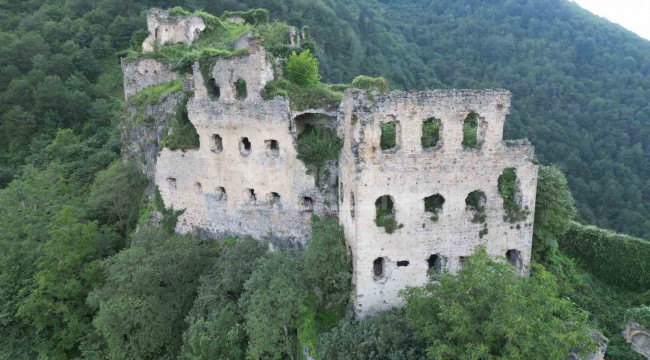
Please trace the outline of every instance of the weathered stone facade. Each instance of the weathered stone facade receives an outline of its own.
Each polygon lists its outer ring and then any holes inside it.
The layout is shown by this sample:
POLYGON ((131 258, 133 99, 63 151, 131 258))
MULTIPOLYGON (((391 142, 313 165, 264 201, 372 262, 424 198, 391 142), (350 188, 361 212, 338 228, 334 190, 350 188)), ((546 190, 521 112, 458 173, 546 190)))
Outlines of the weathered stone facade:
POLYGON ((266 83, 273 79, 273 71, 263 48, 257 44, 258 39, 250 37, 249 55, 216 60, 208 79, 204 79, 197 63, 193 69, 194 95, 188 102, 188 114, 200 137, 199 150, 174 151, 164 148, 160 153, 157 161, 155 181, 166 204, 186 211, 180 218, 177 230, 181 233, 201 232, 210 236, 249 235, 258 238, 270 238, 272 244, 282 247, 292 244, 303 244, 311 235, 311 214, 336 213, 336 191, 322 191, 336 185, 335 166, 329 178, 324 180, 324 186, 318 187, 313 174, 308 174, 305 165, 298 159, 295 147, 296 131, 288 100, 280 97, 267 101, 262 100, 260 93, 266 83), (238 96, 235 83, 241 79, 246 83, 245 98, 238 96), (218 95, 209 92, 209 87, 218 88, 218 95))
POLYGON ((344 143, 340 163, 339 219, 343 225, 352 256, 354 269, 353 280, 356 289, 355 312, 363 316, 401 304, 398 292, 406 286, 422 285, 426 282, 428 270, 433 267, 455 271, 461 267, 462 257, 469 256, 478 245, 485 245, 490 255, 503 256, 509 251, 516 256, 513 261, 523 275, 531 255, 537 172, 532 146, 522 142, 507 145, 502 139, 504 121, 510 105, 510 93, 504 90, 441 90, 422 92, 398 92, 375 97, 375 101, 368 101, 365 92, 348 90, 342 104, 344 116, 344 143), (497 188, 497 180, 506 168, 516 168, 521 206, 530 210, 525 220, 514 224, 504 220, 503 200, 497 188), (393 201, 398 228, 392 235, 375 224, 377 199, 388 194, 393 201), (472 222, 473 216, 466 204, 467 195, 474 190, 481 190, 486 196, 485 211, 488 234, 480 234, 485 225, 472 222), (477 149, 464 149, 463 144, 463 120, 472 111, 479 113, 477 149), (421 142, 423 121, 429 118, 439 119, 440 139, 434 148, 423 149, 421 142), (380 150, 381 122, 396 122, 397 144, 396 149, 380 150), (424 198, 436 194, 444 196, 444 203, 435 222, 432 214, 425 211, 424 198))
MULTIPOLYGON (((270 239, 275 248, 304 244, 311 235, 311 214, 338 214, 353 260, 354 306, 359 317, 402 304, 397 292, 406 286, 425 284, 429 269, 457 271, 461 266, 462 257, 469 256, 478 245, 485 245, 489 255, 507 257, 520 274, 526 274, 531 252, 537 176, 533 147, 524 141, 506 143, 502 140, 504 121, 510 105, 510 93, 504 90, 442 90, 369 95, 360 90, 348 90, 337 112, 326 108, 293 113, 287 98, 262 99, 261 90, 277 75, 258 39, 249 33, 235 42, 236 48, 248 47, 248 55, 217 59, 204 77, 198 63, 194 64, 192 74, 185 77, 182 88, 194 91, 187 104, 188 116, 201 140, 197 150, 175 151, 163 148, 153 160, 151 156, 163 134, 149 127, 132 127, 126 133, 126 138, 138 142, 146 140, 156 145, 129 144, 125 149, 135 157, 145 157, 143 166, 152 178, 167 206, 184 210, 175 229, 181 233, 200 233, 207 236, 245 235, 270 239), (329 126, 345 140, 338 164, 332 163, 316 177, 297 156, 296 143, 298 136, 316 113, 329 118, 329 126), (517 180, 516 200, 526 214, 515 222, 505 219, 504 202, 497 187, 498 178, 507 169, 515 169, 517 180), (376 225, 376 200, 387 194, 394 203, 394 217, 399 225, 393 234, 376 225), (463 119, 471 112, 478 112, 477 149, 466 149, 463 145, 463 119), (441 137, 435 146, 423 149, 421 142, 423 120, 435 117, 441 137), (380 148, 382 122, 395 122, 397 146, 389 151, 380 148), (482 191, 484 205, 481 222, 473 222, 475 215, 466 205, 466 197, 475 190, 482 191), (424 198, 438 194, 444 202, 435 215, 425 209, 424 198)), ((123 65, 126 97, 140 90, 179 77, 161 63, 150 59, 123 65)), ((169 118, 180 98, 178 94, 145 111, 169 118)), ((152 21, 149 30, 154 35, 160 24, 152 21)), ((168 40, 156 37, 162 43, 168 40)))
POLYGON ((147 24, 149 35, 143 43, 142 48, 144 52, 151 52, 158 46, 170 43, 173 44, 182 43, 191 44, 206 27, 204 20, 200 17, 196 16, 178 16, 170 15, 167 10, 157 9, 152 9, 147 12, 147 24))

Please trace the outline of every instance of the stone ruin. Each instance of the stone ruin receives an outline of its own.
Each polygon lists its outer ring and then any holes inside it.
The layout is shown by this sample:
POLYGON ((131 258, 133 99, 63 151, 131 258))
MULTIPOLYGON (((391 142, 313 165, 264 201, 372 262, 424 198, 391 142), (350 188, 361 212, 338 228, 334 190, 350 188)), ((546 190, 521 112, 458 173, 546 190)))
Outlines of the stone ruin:
POLYGON ((207 26, 201 17, 195 16, 178 16, 170 14, 169 11, 160 9, 151 9, 147 14, 147 24, 149 35, 144 41, 142 45, 143 52, 152 52, 157 46, 161 46, 167 44, 176 44, 180 43, 191 44, 207 26))
MULTIPOLYGON (((442 90, 380 94, 348 89, 337 111, 314 109, 292 112, 288 98, 262 99, 260 92, 274 77, 274 70, 259 39, 249 34, 239 43, 248 48, 248 54, 229 58, 217 58, 205 79, 196 62, 191 74, 179 75, 157 60, 143 59, 123 64, 126 97, 146 87, 183 77, 183 90, 194 94, 187 101, 188 116, 200 138, 200 149, 183 151, 155 148, 162 135, 161 130, 181 96, 170 96, 161 103, 146 109, 146 115, 155 118, 154 126, 137 125, 124 130, 126 155, 140 162, 147 174, 159 189, 166 206, 186 210, 179 218, 176 231, 183 234, 197 233, 211 237, 231 235, 270 239, 273 249, 304 244, 311 237, 311 215, 336 215, 344 230, 353 265, 354 306, 357 316, 365 316, 401 304, 398 291, 405 287, 425 284, 428 271, 458 270, 477 246, 484 245, 491 256, 505 256, 521 275, 526 274, 531 255, 537 174, 533 147, 525 141, 503 142, 503 127, 510 105, 510 93, 505 90, 442 90), (304 127, 319 116, 328 118, 329 127, 345 140, 338 162, 328 164, 318 179, 297 156, 296 141, 304 127), (499 178, 506 170, 516 173, 516 201, 524 213, 516 221, 508 220, 498 186, 499 178), (477 114, 476 148, 464 147, 464 122, 469 114, 477 114), (383 124, 389 124, 394 130, 394 147, 382 150, 383 124), (437 143, 422 144, 424 122, 438 130, 437 143), (378 210, 395 224, 394 230, 378 226, 378 210)), ((144 43, 191 42, 200 26, 193 18, 170 20, 162 12, 155 12, 148 23, 151 36, 144 43), (173 27, 181 36, 166 37, 173 27)))

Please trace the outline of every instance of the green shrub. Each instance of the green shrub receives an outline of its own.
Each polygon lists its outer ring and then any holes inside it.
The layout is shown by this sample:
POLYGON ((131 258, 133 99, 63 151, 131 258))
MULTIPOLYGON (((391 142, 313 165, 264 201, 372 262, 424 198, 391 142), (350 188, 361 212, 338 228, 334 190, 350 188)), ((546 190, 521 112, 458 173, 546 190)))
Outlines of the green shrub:
POLYGON ((134 33, 131 38, 131 45, 133 49, 137 52, 142 52, 142 45, 145 39, 149 36, 149 32, 145 30, 140 29, 135 32, 134 33))
POLYGON ((650 288, 650 242, 640 239, 591 226, 584 226, 574 222, 570 226, 567 232, 559 241, 560 250, 577 259, 591 272, 604 281, 611 284, 632 290, 642 290, 650 288))
POLYGON ((439 125, 440 123, 438 119, 433 118, 429 118, 423 122, 422 128, 422 132, 421 143, 423 148, 430 148, 436 146, 438 142, 440 137, 439 132, 439 125))
POLYGON ((235 83, 236 97, 237 99, 242 100, 246 98, 247 96, 247 89, 245 80, 244 80, 240 78, 235 83))
POLYGON ((482 191, 478 190, 474 190, 467 196, 465 201, 466 205, 473 214, 472 222, 477 223, 482 223, 486 221, 486 211, 485 207, 486 197, 482 191))
POLYGON ((503 200, 503 206, 506 213, 505 220, 511 223, 525 220, 529 212, 527 208, 523 209, 522 208, 519 201, 519 187, 515 168, 506 168, 499 177, 497 183, 499 192, 503 200))
POLYGON ((551 257, 557 247, 557 241, 560 236, 564 235, 575 216, 576 212, 573 199, 566 179, 563 173, 557 168, 553 166, 540 166, 538 173, 537 189, 535 213, 533 245, 533 255, 538 261, 545 262, 551 257))
POLYGON ((355 78, 352 82, 350 87, 364 90, 369 92, 376 91, 380 93, 384 93, 388 92, 388 84, 385 78, 381 77, 374 78, 364 75, 360 75, 355 78))
POLYGON ((289 97, 289 89, 291 85, 287 80, 283 79, 277 79, 272 81, 268 82, 262 90, 261 95, 264 100, 270 100, 278 96, 289 97))
POLYGON ((187 103, 189 99, 189 94, 185 94, 176 108, 176 116, 169 126, 167 133, 163 138, 161 144, 163 147, 167 147, 171 150, 181 150, 185 151, 191 149, 198 149, 200 145, 200 141, 199 136, 194 126, 189 119, 187 109, 187 103))
POLYGON ((396 134, 396 124, 395 120, 390 122, 385 122, 380 124, 381 135, 380 140, 380 146, 381 150, 389 150, 395 148, 397 143, 396 134))
POLYGON ((465 259, 463 267, 454 275, 448 272, 437 274, 433 273, 431 281, 420 287, 409 288, 401 292, 405 299, 406 318, 417 337, 426 343, 428 359, 551 359, 564 360, 569 352, 573 350, 583 356, 596 348, 595 342, 589 337, 588 314, 576 308, 571 301, 561 296, 554 276, 539 266, 533 266, 531 276, 518 276, 513 266, 504 261, 492 260, 483 246, 476 249, 473 255, 465 259))
POLYGON ((376 215, 375 222, 378 227, 383 227, 388 234, 394 233, 399 226, 395 217, 394 204, 392 199, 389 195, 385 195, 378 198, 375 203, 376 215))
POLYGON ((635 308, 629 309, 625 312, 625 318, 626 322, 634 321, 642 326, 647 329, 650 329, 650 306, 644 306, 635 308))
POLYGON ((182 91, 182 80, 179 78, 168 82, 144 88, 130 97, 129 102, 130 105, 139 106, 154 105, 161 102, 169 95, 177 92, 182 91))
POLYGON ((154 209, 164 215, 160 221, 160 228, 169 234, 174 234, 176 226, 178 221, 178 217, 184 213, 185 209, 178 210, 174 210, 173 206, 170 208, 166 208, 158 187, 157 185, 154 190, 154 197, 153 201, 154 209))
POLYGON ((294 51, 288 58, 285 65, 286 78, 293 83, 299 85, 317 85, 320 80, 320 76, 318 73, 318 67, 316 58, 312 56, 309 50, 307 50, 297 55, 294 51))
POLYGON ((248 23, 255 25, 259 25, 268 22, 269 18, 269 14, 268 10, 264 9, 253 9, 246 11, 225 11, 221 17, 221 20, 225 21, 229 17, 233 16, 237 16, 241 17, 248 23))
POLYGON ((473 112, 466 117, 463 123, 463 139, 462 144, 467 148, 478 148, 478 114, 473 112))
POLYGON ((332 330, 319 336, 316 347, 316 352, 320 359, 371 360, 424 360, 426 344, 415 337, 413 330, 407 322, 402 310, 392 310, 386 312, 382 312, 374 316, 358 320, 347 320, 332 330))
POLYGON ((320 171, 325 164, 330 161, 337 160, 339 156, 342 145, 342 140, 337 137, 332 130, 328 128, 321 122, 317 121, 313 126, 307 126, 303 132, 297 139, 297 158, 304 162, 308 169, 316 172, 317 184, 318 182, 320 171))
POLYGON ((185 10, 180 6, 177 6, 169 10, 169 15, 176 17, 184 16, 187 17, 191 15, 191 13, 185 10))

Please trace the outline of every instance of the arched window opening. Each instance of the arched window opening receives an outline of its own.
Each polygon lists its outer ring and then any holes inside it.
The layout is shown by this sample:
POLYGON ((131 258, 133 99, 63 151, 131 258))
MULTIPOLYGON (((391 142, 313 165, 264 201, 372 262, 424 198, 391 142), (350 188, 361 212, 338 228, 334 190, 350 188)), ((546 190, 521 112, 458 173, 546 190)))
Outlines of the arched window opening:
POLYGON ((465 201, 466 205, 466 209, 470 211, 472 215, 472 222, 477 223, 482 223, 486 222, 486 208, 487 198, 485 193, 479 190, 474 190, 466 197, 465 201))
POLYGON ((423 150, 431 150, 438 145, 440 138, 440 130, 441 124, 439 119, 433 118, 428 118, 423 122, 422 127, 422 133, 421 142, 423 150))
POLYGON ((210 78, 208 81, 206 89, 207 89, 209 95, 214 99, 218 99, 220 96, 220 89, 219 85, 217 85, 215 78, 210 78))
POLYGON ((236 97, 238 100, 242 100, 246 98, 247 96, 247 87, 245 79, 239 78, 235 83, 236 97))
POLYGON ((281 199, 280 195, 276 192, 271 192, 268 196, 268 203, 270 207, 279 207, 280 205, 280 199, 281 199))
POLYGON ((385 122, 380 124, 381 135, 380 138, 380 146, 381 150, 394 150, 397 146, 397 121, 391 121, 389 122, 385 122))
POLYGON ((523 267, 523 263, 521 257, 521 252, 515 249, 509 249, 506 253, 506 259, 510 265, 511 264, 514 267, 516 272, 520 273, 523 267))
POLYGON ((265 140, 265 142, 267 150, 267 154, 271 157, 278 157, 279 155, 279 144, 277 140, 269 139, 271 140, 265 140))
POLYGON ((254 204, 257 201, 256 196, 254 189, 247 189, 245 193, 246 197, 246 202, 250 204, 254 204))
POLYGON ((314 202, 312 198, 307 196, 306 196, 302 198, 302 206, 305 210, 309 212, 313 212, 314 208, 314 202))
POLYGON ((472 112, 463 120, 463 137, 462 144, 465 148, 472 149, 476 149, 478 146, 478 127, 479 117, 477 113, 472 112))
POLYGON ((427 262, 428 268, 430 272, 433 271, 438 274, 442 272, 446 266, 446 257, 442 256, 438 254, 432 254, 427 260, 427 262))
POLYGON ((247 137, 243 137, 242 139, 241 137, 239 148, 240 146, 240 152, 242 156, 248 156, 251 152, 251 143, 247 137))
POLYGON ((443 196, 439 194, 435 194, 424 198, 425 211, 431 214, 430 220, 435 222, 439 220, 439 215, 442 211, 445 200, 443 196))
POLYGON ((217 134, 213 134, 212 137, 212 152, 217 153, 217 154, 223 151, 223 144, 221 136, 217 134))
POLYGON ((515 168, 506 168, 499 177, 497 183, 499 192, 503 200, 503 205, 506 215, 504 216, 504 220, 511 223, 514 223, 525 220, 530 212, 527 207, 522 208, 522 197, 518 179, 517 177, 515 168))
POLYGON ((226 201, 227 199, 227 195, 226 191, 224 187, 217 187, 215 191, 215 196, 217 201, 226 201))
POLYGON ((373 272, 375 279, 383 278, 384 274, 384 259, 385 258, 381 257, 376 259, 373 262, 373 272))
POLYGON ((392 197, 388 195, 384 195, 376 199, 375 205, 376 213, 376 219, 375 219, 377 227, 384 227, 386 233, 391 234, 397 229, 397 223, 395 214, 394 203, 392 197))

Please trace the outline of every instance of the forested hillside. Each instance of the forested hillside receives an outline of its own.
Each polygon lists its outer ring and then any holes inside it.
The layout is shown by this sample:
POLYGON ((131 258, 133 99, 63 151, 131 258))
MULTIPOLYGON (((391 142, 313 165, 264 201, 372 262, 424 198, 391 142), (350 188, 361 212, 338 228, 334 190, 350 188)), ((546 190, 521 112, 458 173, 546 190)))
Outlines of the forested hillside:
MULTIPOLYGON (((650 238, 650 105, 650 43, 619 27, 591 15, 564 0, 493 0, 489 1, 397 0, 12 0, 0 2, 0 359, 296 359, 309 349, 323 358, 378 359, 473 358, 564 358, 569 350, 592 351, 595 345, 586 330, 596 329, 609 338, 608 359, 640 359, 620 335, 626 321, 626 311, 646 320, 650 314, 647 267, 648 242, 572 223, 575 210, 563 173, 552 167, 540 167, 533 248, 535 256, 531 277, 518 277, 504 259, 489 259, 480 248, 458 275, 438 274, 439 288, 430 285, 405 292, 406 308, 356 322, 349 313, 351 262, 342 232, 335 218, 313 218, 313 237, 304 249, 266 253, 266 244, 245 238, 210 242, 172 234, 179 209, 167 208, 155 190, 153 200, 144 195, 147 181, 135 166, 122 162, 119 131, 125 116, 119 53, 133 47, 132 34, 146 28, 144 12, 151 7, 201 9, 213 14, 259 7, 268 8, 271 17, 308 29, 317 46, 318 65, 307 55, 317 83, 319 67, 324 81, 349 83, 358 74, 385 75, 393 89, 423 89, 437 87, 504 87, 512 90, 514 101, 506 132, 510 138, 527 137, 536 145, 541 163, 558 163, 566 173, 577 201, 579 220, 650 238), (561 250, 577 258, 577 262, 557 250, 561 250)), ((296 93, 303 89, 288 73, 284 84, 296 93)))
POLYGON ((251 0, 135 1, 36 0, 0 4, 2 46, 0 54, 0 110, 3 119, 0 129, 0 185, 6 184, 32 154, 52 139, 57 127, 71 127, 79 134, 105 141, 97 131, 108 122, 118 104, 113 97, 120 97, 120 74, 115 52, 127 48, 132 32, 145 26, 143 10, 152 6, 167 7, 177 5, 219 14, 226 10, 242 10, 258 7, 268 8, 272 19, 281 19, 297 26, 308 26, 318 46, 321 73, 327 82, 350 82, 358 73, 386 77, 393 89, 460 88, 502 87, 513 91, 513 108, 506 127, 506 136, 510 138, 528 137, 536 147, 541 163, 556 163, 566 172, 577 202, 579 220, 650 239, 650 93, 650 43, 622 28, 597 17, 564 0, 492 1, 467 0, 456 2, 437 0, 290 0, 278 1, 251 0))

